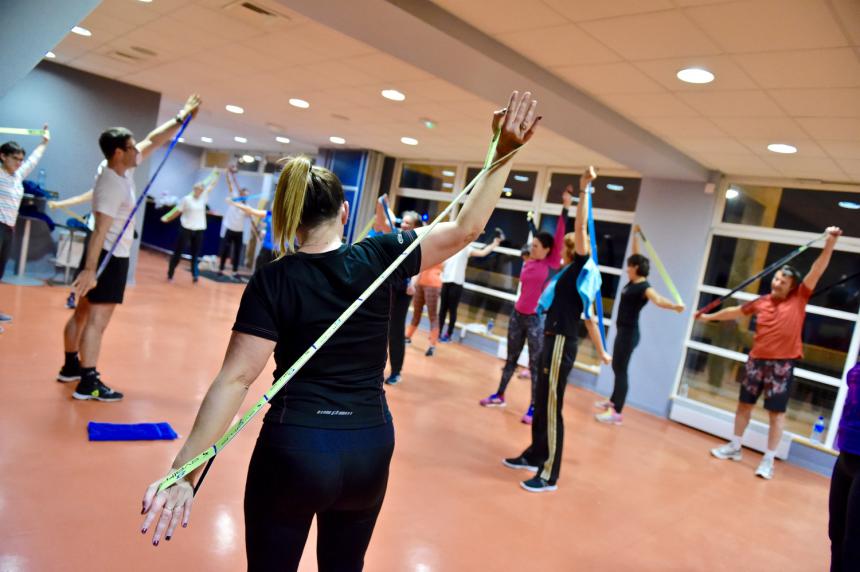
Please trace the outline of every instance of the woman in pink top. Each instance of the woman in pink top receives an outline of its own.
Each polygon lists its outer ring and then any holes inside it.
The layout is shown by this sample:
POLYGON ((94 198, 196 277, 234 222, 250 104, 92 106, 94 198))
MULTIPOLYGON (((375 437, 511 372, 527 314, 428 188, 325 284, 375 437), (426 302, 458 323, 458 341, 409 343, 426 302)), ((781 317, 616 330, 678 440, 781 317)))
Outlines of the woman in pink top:
POLYGON ((558 220, 554 236, 545 231, 537 233, 532 241, 528 259, 523 265, 520 276, 521 291, 510 318, 507 341, 507 358, 497 391, 479 402, 486 407, 504 407, 506 403, 504 397, 505 390, 517 366, 518 360, 527 339, 529 352, 529 368, 531 376, 531 403, 527 412, 522 418, 522 422, 528 424, 532 423, 534 395, 537 378, 537 360, 541 351, 543 335, 543 322, 536 312, 539 298, 550 275, 550 269, 557 270, 561 265, 561 252, 569 214, 568 210, 572 202, 572 196, 566 189, 563 195, 563 208, 558 220))

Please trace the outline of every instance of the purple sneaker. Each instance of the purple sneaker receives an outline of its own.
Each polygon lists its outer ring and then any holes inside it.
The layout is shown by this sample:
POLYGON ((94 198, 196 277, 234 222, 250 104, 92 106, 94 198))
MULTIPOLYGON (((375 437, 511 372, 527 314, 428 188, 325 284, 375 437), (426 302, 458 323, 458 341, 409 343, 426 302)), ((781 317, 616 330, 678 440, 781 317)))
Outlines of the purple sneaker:
POLYGON ((479 405, 486 407, 505 407, 506 403, 503 395, 493 394, 488 397, 481 400, 479 405))
POLYGON ((531 425, 533 420, 534 408, 533 403, 529 408, 527 412, 525 413, 521 419, 521 422, 524 424, 531 425))
POLYGON ((449 343, 451 340, 449 335, 445 334, 444 334, 439 337, 439 342, 442 343, 449 343))

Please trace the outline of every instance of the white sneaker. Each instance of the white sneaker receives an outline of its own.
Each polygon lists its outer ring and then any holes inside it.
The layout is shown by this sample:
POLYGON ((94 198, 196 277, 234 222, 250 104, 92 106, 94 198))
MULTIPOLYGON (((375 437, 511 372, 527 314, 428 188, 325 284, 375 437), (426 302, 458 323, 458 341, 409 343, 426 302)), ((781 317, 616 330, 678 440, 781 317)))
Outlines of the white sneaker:
POLYGON ((774 473, 774 459, 764 457, 760 463, 756 471, 755 475, 763 478, 767 480, 772 480, 774 473))
POLYGON ((711 454, 718 459, 726 460, 741 461, 742 459, 742 449, 734 447, 731 443, 728 443, 723 446, 711 449, 711 454))

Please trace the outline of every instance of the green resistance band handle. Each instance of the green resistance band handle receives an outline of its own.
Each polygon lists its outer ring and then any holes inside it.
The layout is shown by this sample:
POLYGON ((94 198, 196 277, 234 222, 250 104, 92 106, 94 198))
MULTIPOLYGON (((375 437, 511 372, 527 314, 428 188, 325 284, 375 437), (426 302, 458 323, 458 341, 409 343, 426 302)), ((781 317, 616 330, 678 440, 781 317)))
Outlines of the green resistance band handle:
POLYGON ((47 132, 47 130, 41 129, 12 128, 9 127, 0 127, 0 133, 14 135, 23 135, 40 136, 44 136, 47 132))
POLYGON ((680 294, 657 253, 640 228, 638 232, 649 255, 654 262, 658 272, 669 290, 674 299, 676 304, 683 304, 683 300, 680 294))
MULTIPOLYGON (((521 145, 481 170, 475 177, 436 218, 424 233, 420 234, 395 260, 320 336, 302 355, 263 395, 217 442, 166 476, 159 485, 159 492, 168 488, 205 463, 211 463, 215 456, 223 450, 250 421, 294 376, 380 286, 450 212, 455 204, 471 190, 477 182, 491 170, 506 160, 523 147, 521 145)), ((495 154, 501 132, 496 132, 491 142, 488 157, 492 158, 495 154)), ((194 490, 199 489, 203 476, 194 490)))

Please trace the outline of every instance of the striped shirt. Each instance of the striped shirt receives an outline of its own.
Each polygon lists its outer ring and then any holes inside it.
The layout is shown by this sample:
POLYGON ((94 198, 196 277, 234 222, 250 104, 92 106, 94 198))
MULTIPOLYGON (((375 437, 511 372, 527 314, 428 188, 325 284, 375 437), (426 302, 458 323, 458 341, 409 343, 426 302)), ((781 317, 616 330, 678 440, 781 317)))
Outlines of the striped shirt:
POLYGON ((39 145, 22 164, 20 168, 13 174, 9 174, 5 169, 0 168, 0 222, 14 228, 17 218, 20 205, 24 192, 23 181, 33 170, 44 153, 44 145, 39 145))

